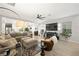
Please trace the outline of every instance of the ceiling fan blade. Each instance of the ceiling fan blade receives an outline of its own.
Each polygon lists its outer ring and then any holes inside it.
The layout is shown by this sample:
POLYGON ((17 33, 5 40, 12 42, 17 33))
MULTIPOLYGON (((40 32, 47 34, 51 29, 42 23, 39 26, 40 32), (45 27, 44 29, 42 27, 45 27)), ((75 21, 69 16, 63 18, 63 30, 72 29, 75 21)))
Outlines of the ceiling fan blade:
POLYGON ((37 18, 39 18, 39 14, 37 14, 37 18))
POLYGON ((39 15, 40 18, 42 15, 39 15))
POLYGON ((42 17, 42 15, 38 14, 37 14, 37 18, 41 20, 45 20, 44 19, 42 19, 46 17, 42 17))
POLYGON ((38 14, 39 15, 37 15, 39 19, 42 15, 38 14))
POLYGON ((45 17, 40 17, 43 18, 47 18, 45 17))

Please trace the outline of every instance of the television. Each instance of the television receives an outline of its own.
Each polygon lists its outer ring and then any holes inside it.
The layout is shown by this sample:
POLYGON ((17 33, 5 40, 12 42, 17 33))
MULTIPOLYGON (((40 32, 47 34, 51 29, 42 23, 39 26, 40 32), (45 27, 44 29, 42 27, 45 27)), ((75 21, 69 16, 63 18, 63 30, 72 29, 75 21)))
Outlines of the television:
POLYGON ((50 24, 46 24, 46 30, 49 31, 57 31, 58 29, 58 24, 56 23, 52 23, 50 24))

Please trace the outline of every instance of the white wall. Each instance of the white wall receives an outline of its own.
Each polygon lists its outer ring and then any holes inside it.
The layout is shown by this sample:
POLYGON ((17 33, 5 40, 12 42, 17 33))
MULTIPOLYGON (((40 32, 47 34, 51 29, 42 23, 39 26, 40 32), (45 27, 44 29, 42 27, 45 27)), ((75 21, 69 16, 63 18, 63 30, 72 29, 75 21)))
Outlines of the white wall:
POLYGON ((71 40, 74 41, 79 42, 79 15, 75 15, 77 16, 73 16, 62 18, 57 20, 57 22, 62 24, 62 23, 66 22, 70 22, 71 20, 72 24, 72 33, 71 40))
MULTIPOLYGON (((5 33, 5 24, 7 23, 11 23, 12 24, 12 28, 14 32, 19 32, 19 29, 21 28, 16 27, 16 20, 18 19, 13 19, 5 17, 0 17, 0 29, 2 33, 5 33)), ((25 26, 27 27, 31 27, 32 28, 31 31, 34 31, 35 28, 33 23, 28 22, 27 21, 25 26)))
MULTIPOLYGON (((38 26, 38 34, 41 35, 41 30, 43 29, 45 33, 46 29, 46 25, 45 24, 41 24, 39 25, 38 26)), ((43 34, 44 36, 44 33, 43 34)))
POLYGON ((2 17, 0 15, 0 34, 2 30, 2 17))
POLYGON ((49 21, 48 20, 45 24, 49 23, 53 23, 58 22, 60 24, 61 24, 60 28, 61 27, 60 29, 59 27, 58 33, 61 33, 62 31, 62 27, 62 23, 67 22, 72 22, 72 28, 71 26, 72 30, 72 37, 71 35, 70 40, 74 41, 79 42, 79 15, 74 15, 72 16, 64 17, 62 18, 49 21))
POLYGON ((7 23, 11 23, 12 24, 12 28, 14 31, 18 31, 17 27, 16 26, 16 20, 15 19, 5 18, 7 17, 2 17, 2 33, 5 33, 5 24, 7 23))

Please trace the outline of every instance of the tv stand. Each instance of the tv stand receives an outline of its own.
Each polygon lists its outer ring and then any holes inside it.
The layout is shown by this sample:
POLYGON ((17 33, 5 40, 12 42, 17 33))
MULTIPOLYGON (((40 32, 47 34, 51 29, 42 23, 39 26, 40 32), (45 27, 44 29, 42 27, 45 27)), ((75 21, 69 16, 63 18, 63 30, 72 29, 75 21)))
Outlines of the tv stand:
POLYGON ((49 38, 55 35, 59 41, 59 37, 57 32, 46 32, 45 35, 46 38, 49 38))

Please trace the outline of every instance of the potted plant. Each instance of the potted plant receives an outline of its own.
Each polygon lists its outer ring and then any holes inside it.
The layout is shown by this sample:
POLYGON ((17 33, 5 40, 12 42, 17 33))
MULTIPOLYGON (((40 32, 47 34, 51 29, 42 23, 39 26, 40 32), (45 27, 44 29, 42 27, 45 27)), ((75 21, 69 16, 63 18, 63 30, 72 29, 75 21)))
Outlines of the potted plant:
POLYGON ((26 26, 25 31, 29 31, 29 27, 28 29, 26 26))
POLYGON ((71 29, 63 29, 62 33, 60 34, 66 39, 68 39, 71 35, 71 29))

